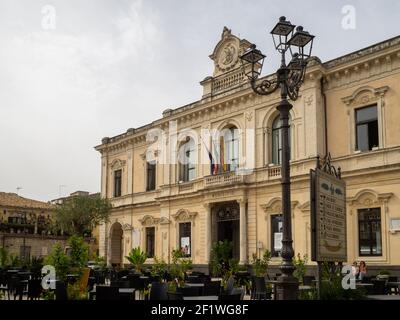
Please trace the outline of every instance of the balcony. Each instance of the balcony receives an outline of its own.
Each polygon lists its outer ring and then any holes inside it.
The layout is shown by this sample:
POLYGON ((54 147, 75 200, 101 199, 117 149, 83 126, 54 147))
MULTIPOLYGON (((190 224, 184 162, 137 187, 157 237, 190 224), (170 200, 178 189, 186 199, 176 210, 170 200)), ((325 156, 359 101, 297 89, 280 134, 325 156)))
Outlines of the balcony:
POLYGON ((233 87, 238 86, 245 82, 246 78, 244 72, 241 67, 231 71, 221 76, 214 78, 212 82, 212 94, 214 95, 232 88, 233 87))
POLYGON ((245 176, 244 175, 240 175, 234 172, 226 172, 228 173, 217 174, 219 175, 206 176, 204 179, 204 186, 205 188, 215 186, 229 185, 231 184, 244 183, 245 176))
POLYGON ((269 167, 268 170, 268 180, 274 179, 276 178, 280 178, 281 176, 281 166, 275 166, 273 167, 269 167))

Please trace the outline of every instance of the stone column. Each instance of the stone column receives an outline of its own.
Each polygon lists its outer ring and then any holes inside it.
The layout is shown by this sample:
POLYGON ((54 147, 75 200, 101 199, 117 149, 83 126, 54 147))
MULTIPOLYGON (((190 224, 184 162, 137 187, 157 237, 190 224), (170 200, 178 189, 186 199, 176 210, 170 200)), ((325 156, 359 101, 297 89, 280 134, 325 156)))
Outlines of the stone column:
POLYGON ((209 203, 205 203, 207 204, 204 204, 205 212, 205 256, 204 256, 206 265, 207 264, 209 264, 210 260, 211 244, 211 240, 212 234, 211 229, 212 231, 211 218, 211 206, 209 203))
POLYGON ((246 202, 243 200, 238 200, 238 201, 240 208, 240 258, 239 263, 243 265, 247 263, 247 223, 246 206, 246 202))

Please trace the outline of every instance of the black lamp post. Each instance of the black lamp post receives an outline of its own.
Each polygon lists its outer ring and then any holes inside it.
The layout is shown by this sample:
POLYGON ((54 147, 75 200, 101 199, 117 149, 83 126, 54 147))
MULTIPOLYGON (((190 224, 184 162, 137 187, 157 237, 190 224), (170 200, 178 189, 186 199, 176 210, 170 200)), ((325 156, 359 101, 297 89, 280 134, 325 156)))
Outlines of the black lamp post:
POLYGON ((299 25, 294 33, 295 26, 290 23, 285 17, 281 17, 276 25, 271 32, 276 49, 281 55, 281 65, 272 79, 268 79, 258 80, 265 57, 253 44, 241 57, 242 64, 246 75, 249 79, 254 92, 261 95, 268 95, 274 93, 279 87, 281 96, 281 100, 277 107, 276 107, 280 114, 281 126, 282 161, 281 170, 283 229, 282 248, 282 264, 280 268, 282 273, 278 280, 276 293, 279 300, 296 300, 298 295, 298 281, 293 275, 295 268, 292 260, 294 255, 291 225, 290 169, 289 120, 289 114, 292 104, 288 101, 288 97, 293 101, 298 98, 299 89, 304 80, 307 63, 311 55, 312 45, 314 37, 302 29, 304 28, 299 25), (288 65, 286 63, 286 57, 288 53, 291 59, 288 65))

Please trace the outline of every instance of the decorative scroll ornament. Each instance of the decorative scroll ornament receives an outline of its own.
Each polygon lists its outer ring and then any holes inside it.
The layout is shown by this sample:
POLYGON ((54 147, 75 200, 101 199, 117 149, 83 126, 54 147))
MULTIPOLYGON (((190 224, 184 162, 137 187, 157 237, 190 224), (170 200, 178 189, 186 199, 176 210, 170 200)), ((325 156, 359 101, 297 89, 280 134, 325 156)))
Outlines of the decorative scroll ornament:
POLYGON ((226 221, 239 220, 240 218, 240 212, 237 204, 225 204, 227 205, 222 205, 215 208, 216 217, 217 221, 226 221))
POLYGON ((340 179, 341 179, 341 169, 339 166, 337 169, 332 165, 331 160, 331 154, 329 153, 324 157, 322 159, 322 161, 321 161, 319 156, 317 156, 317 168, 322 170, 323 171, 340 179))

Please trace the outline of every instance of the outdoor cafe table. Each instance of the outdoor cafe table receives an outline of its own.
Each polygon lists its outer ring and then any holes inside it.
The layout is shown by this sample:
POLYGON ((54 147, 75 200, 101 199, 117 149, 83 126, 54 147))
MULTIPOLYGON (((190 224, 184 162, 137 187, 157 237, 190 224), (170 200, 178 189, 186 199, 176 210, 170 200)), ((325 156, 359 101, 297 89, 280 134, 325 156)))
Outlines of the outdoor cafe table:
POLYGON ((183 300, 218 300, 218 296, 185 296, 184 295, 183 300))
POLYGON ((187 287, 204 287, 204 283, 185 283, 184 286, 187 287))
POLYGON ((368 294, 367 299, 372 300, 400 300, 400 295, 369 295, 368 294))
POLYGON ((392 293, 394 293, 398 294, 399 292, 400 286, 400 282, 387 282, 386 286, 388 287, 392 293), (393 291, 391 291, 394 287, 395 290, 393 291))
MULTIPOLYGON (((134 294, 136 290, 133 288, 119 288, 119 295, 121 296, 125 296, 134 297, 134 294)), ((96 288, 93 288, 93 290, 89 292, 89 299, 92 300, 96 294, 96 288)))
POLYGON ((356 283, 356 287, 373 287, 373 284, 371 283, 356 283))

